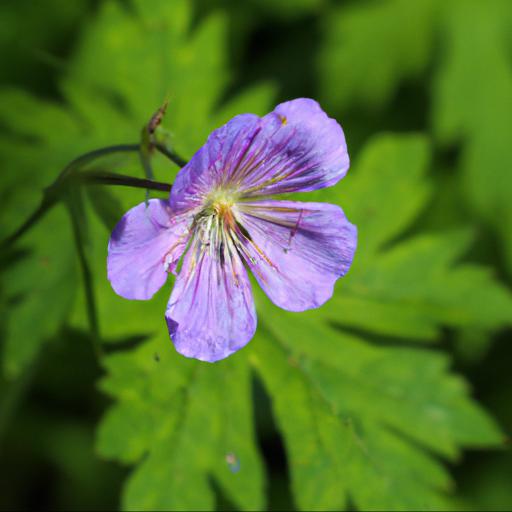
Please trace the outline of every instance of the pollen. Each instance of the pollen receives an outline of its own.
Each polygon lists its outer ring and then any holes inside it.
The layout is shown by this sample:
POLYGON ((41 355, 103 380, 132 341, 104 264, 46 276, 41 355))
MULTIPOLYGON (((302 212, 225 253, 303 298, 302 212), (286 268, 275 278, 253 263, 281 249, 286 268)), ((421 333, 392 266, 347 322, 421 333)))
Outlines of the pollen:
POLYGON ((212 204, 212 206, 213 210, 215 214, 221 217, 225 217, 225 216, 230 214, 231 210, 232 207, 234 203, 226 201, 218 201, 212 204))
POLYGON ((217 216, 225 218, 231 216, 231 210, 236 202, 236 195, 232 191, 228 190, 218 189, 210 194, 208 204, 210 211, 217 216))
POLYGON ((229 201, 218 201, 212 204, 212 208, 214 213, 225 228, 233 228, 235 223, 235 219, 232 210, 234 203, 229 201))

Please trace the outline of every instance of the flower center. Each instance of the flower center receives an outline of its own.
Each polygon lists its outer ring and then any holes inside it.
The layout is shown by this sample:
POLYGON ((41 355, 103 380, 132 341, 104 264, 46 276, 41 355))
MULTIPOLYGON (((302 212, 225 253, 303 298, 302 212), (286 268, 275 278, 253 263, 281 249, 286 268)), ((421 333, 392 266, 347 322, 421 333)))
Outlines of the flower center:
POLYGON ((203 208, 198 214, 195 219, 195 228, 203 245, 218 244, 226 234, 234 229, 236 222, 233 210, 236 200, 236 195, 232 192, 228 190, 217 189, 209 194, 203 208))
POLYGON ((239 196, 232 190, 228 189, 218 188, 210 193, 207 198, 207 203, 213 207, 231 206, 235 203, 239 196))
POLYGON ((207 203, 202 215, 215 217, 220 224, 228 227, 232 225, 234 221, 234 218, 232 208, 236 202, 237 197, 235 193, 230 190, 219 189, 212 192, 208 197, 207 203))
POLYGON ((222 218, 224 218, 231 215, 231 207, 232 207, 234 203, 226 201, 217 201, 212 204, 211 208, 212 208, 214 214, 222 218))

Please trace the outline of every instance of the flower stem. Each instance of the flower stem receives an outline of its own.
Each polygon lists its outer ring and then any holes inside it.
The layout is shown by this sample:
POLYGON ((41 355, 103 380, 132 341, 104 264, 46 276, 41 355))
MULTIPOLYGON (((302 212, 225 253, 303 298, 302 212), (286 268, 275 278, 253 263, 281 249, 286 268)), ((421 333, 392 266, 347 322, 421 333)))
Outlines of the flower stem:
MULTIPOLYGON (((85 236, 79 218, 78 206, 82 203, 74 198, 71 190, 67 199, 67 205, 70 216, 75 245, 78 256, 83 278, 88 321, 92 338, 94 352, 99 361, 102 359, 103 353, 101 342, 99 325, 94 294, 93 279, 92 274, 85 251, 85 236)), ((75 190, 76 193, 81 191, 75 190)))
POLYGON ((88 173, 84 177, 83 183, 88 184, 98 184, 120 186, 125 186, 137 188, 144 188, 149 190, 153 190, 167 192, 171 191, 172 185, 166 183, 158 182, 148 179, 143 179, 114 173, 104 172, 99 173, 88 173))
POLYGON ((164 145, 160 143, 154 143, 155 149, 165 156, 179 167, 184 167, 188 162, 182 158, 173 151, 168 148, 164 145))
MULTIPOLYGON (((61 190, 65 182, 70 179, 74 171, 99 158, 110 154, 122 152, 140 152, 141 148, 139 143, 108 146, 94 150, 79 156, 66 165, 53 184, 45 189, 43 199, 38 207, 18 229, 0 243, 1 249, 15 242, 39 221, 61 198, 61 190)), ((90 183, 151 189, 161 191, 170 191, 171 185, 147 179, 143 179, 112 173, 94 173, 90 172, 83 176, 82 183, 90 183)), ((167 157, 177 165, 182 166, 187 163, 173 152, 161 144, 155 144, 155 148, 167 157)))
POLYGON ((15 232, 10 235, 0 243, 0 248, 3 249, 12 244, 21 237, 34 225, 43 218, 46 213, 57 203, 57 198, 49 195, 45 193, 39 206, 15 232))
POLYGON ((55 183, 57 183, 68 177, 71 172, 96 159, 113 153, 126 152, 138 152, 140 147, 138 143, 132 144, 119 144, 97 149, 79 156, 67 164, 57 179, 55 183))

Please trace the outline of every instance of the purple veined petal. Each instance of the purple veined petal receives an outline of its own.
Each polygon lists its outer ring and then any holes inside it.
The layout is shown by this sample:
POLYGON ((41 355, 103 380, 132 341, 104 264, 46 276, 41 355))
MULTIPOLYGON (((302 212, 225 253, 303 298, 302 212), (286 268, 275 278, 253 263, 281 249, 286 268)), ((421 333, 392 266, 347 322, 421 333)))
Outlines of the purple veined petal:
POLYGON ((349 167, 349 158, 344 133, 337 121, 328 117, 317 102, 311 99, 301 98, 280 104, 269 114, 263 118, 261 131, 255 138, 245 160, 233 174, 233 180, 241 185, 244 197, 253 197, 303 191, 310 191, 334 185, 346 175, 349 167))
POLYGON ((226 184, 230 177, 229 168, 235 166, 237 161, 243 158, 244 153, 251 143, 255 134, 260 131, 261 118, 252 114, 242 114, 233 118, 227 123, 210 134, 205 144, 194 155, 188 164, 178 172, 171 191, 170 200, 175 211, 183 211, 200 206, 211 192, 226 184))
POLYGON ((277 306, 290 311, 301 311, 318 307, 327 301, 332 295, 335 281, 347 273, 351 265, 357 244, 357 229, 346 218, 341 208, 332 204, 266 200, 237 204, 237 217, 247 232, 243 236, 243 253, 247 263, 263 290, 277 306))
POLYGON ((113 231, 108 246, 107 269, 108 278, 115 292, 126 299, 146 300, 151 298, 161 287, 165 283, 169 271, 173 271, 189 239, 189 229, 193 218, 189 215, 176 216, 172 211, 168 201, 160 199, 149 199, 148 204, 142 203, 129 210, 122 218, 113 231))
POLYGON ((171 194, 171 203, 176 212, 199 206, 210 193, 220 190, 240 197, 256 197, 281 193, 313 190, 334 185, 345 175, 349 167, 349 159, 343 130, 335 120, 329 118, 315 100, 301 98, 278 105, 275 110, 262 118, 251 114, 239 115, 212 133, 206 143, 177 175, 171 194))
POLYGON ((178 352, 185 356, 209 362, 214 362, 225 358, 247 344, 255 333, 257 320, 249 280, 246 271, 238 254, 223 247, 214 249, 207 245, 203 245, 196 236, 185 256, 182 267, 177 279, 166 312, 166 319, 171 338, 178 352))

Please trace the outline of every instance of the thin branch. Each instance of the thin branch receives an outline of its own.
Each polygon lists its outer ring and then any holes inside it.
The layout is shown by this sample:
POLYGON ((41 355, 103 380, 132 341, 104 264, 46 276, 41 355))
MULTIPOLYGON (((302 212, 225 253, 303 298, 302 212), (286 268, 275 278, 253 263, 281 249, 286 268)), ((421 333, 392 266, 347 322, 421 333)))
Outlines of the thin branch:
POLYGON ((57 202, 57 198, 45 193, 39 206, 17 230, 0 243, 0 249, 3 249, 12 244, 16 241, 23 235, 45 215, 57 202))
POLYGON ((128 152, 139 151, 139 144, 120 144, 97 149, 82 155, 76 158, 66 165, 55 181, 49 187, 45 189, 43 199, 38 207, 18 229, 0 243, 2 249, 18 240, 23 235, 41 219, 59 200, 59 189, 68 176, 76 169, 102 156, 119 152, 128 152))
POLYGON ((137 188, 142 188, 159 191, 168 192, 172 189, 172 185, 147 179, 143 179, 119 174, 113 173, 103 172, 101 173, 90 173, 84 174, 83 179, 84 184, 97 184, 132 187, 137 188))
MULTIPOLYGON (((100 157, 119 152, 140 152, 141 147, 139 143, 121 144, 97 149, 84 154, 76 158, 67 164, 54 183, 45 190, 43 198, 39 206, 17 230, 0 243, 1 249, 15 242, 43 217, 59 200, 59 189, 74 171, 100 157)), ((167 192, 171 191, 171 185, 147 179, 143 179, 112 173, 88 173, 79 178, 85 183, 94 183, 99 184, 143 188, 167 192)), ((152 146, 179 167, 185 166, 188 162, 159 142, 152 146)))
POLYGON ((164 145, 160 143, 154 143, 153 146, 156 149, 179 167, 184 167, 188 162, 182 158, 173 151, 168 148, 164 145))
POLYGON ((73 170, 82 166, 100 157, 119 152, 138 152, 140 147, 138 143, 132 144, 120 144, 97 149, 81 155, 68 163, 58 178, 57 182, 67 177, 73 170))

